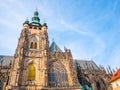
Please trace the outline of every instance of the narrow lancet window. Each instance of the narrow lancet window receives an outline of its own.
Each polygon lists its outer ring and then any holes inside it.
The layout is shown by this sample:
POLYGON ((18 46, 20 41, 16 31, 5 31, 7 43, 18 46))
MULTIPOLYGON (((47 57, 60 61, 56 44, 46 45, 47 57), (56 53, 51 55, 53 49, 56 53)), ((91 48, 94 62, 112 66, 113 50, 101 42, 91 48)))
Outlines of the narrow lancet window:
POLYGON ((33 42, 31 42, 30 47, 31 48, 33 48, 33 42))
POLYGON ((28 81, 32 81, 35 80, 36 73, 36 69, 34 65, 32 63, 30 66, 29 64, 28 71, 28 81))
POLYGON ((37 43, 35 41, 34 45, 34 49, 37 49, 37 43))

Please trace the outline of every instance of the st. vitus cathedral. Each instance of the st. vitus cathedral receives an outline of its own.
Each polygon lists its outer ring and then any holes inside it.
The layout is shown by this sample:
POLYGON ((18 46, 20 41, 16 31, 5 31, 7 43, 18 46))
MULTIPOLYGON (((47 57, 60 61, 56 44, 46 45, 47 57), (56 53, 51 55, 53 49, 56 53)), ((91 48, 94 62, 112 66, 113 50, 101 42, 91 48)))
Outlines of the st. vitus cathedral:
POLYGON ((17 49, 16 49, 14 57, 12 56, 6 56, 0 55, 0 90, 112 90, 112 88, 109 81, 110 81, 110 77, 112 76, 112 71, 109 66, 109 68, 107 72, 103 67, 98 67, 93 61, 77 60, 73 60, 73 58, 70 50, 65 48, 64 52, 60 49, 54 41, 52 42, 51 46, 49 46, 48 35, 47 30, 48 28, 46 23, 41 24, 38 11, 36 10, 33 17, 32 16, 32 20, 30 23, 27 19, 23 24, 23 28, 21 32, 20 37, 18 41, 17 49))
POLYGON ((16 51, 15 52, 14 59, 11 66, 10 71, 10 75, 9 73, 8 79, 5 86, 4 90, 71 90, 80 90, 79 86, 78 85, 78 81, 76 71, 74 67, 74 65, 72 55, 70 50, 66 48, 64 52, 56 48, 56 51, 53 52, 51 47, 51 51, 49 48, 49 45, 47 29, 48 28, 46 23, 42 24, 40 23, 40 19, 38 15, 39 14, 37 10, 34 13, 34 17, 32 17, 32 22, 30 22, 27 20, 24 22, 22 31, 21 32, 17 47, 16 51))

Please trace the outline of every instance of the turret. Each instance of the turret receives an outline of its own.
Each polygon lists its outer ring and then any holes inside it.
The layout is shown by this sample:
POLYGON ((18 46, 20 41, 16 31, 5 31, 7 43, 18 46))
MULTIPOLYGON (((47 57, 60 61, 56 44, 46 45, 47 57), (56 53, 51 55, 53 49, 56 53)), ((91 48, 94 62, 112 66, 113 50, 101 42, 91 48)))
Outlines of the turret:
POLYGON ((29 25, 29 22, 28 17, 24 23, 23 22, 23 27, 26 29, 28 29, 29 25))
POLYGON ((44 22, 42 26, 42 30, 45 31, 46 31, 48 27, 47 28, 47 24, 44 19, 44 22))

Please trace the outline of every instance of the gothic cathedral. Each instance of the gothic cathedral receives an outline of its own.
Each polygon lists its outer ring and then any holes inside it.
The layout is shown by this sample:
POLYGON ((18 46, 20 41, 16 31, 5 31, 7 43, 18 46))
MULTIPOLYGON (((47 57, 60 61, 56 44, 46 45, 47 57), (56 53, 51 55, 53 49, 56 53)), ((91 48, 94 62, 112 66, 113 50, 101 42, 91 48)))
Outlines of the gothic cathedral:
POLYGON ((80 88, 78 86, 78 81, 75 69, 74 67, 72 55, 70 50, 69 49, 65 49, 65 51, 60 50, 55 43, 54 41, 51 46, 50 48, 48 39, 47 28, 48 28, 46 23, 42 24, 40 24, 40 19, 38 15, 39 14, 37 10, 34 12, 34 16, 32 17, 32 21, 30 22, 27 20, 24 22, 20 37, 18 43, 17 48, 15 52, 14 59, 12 63, 8 79, 4 86, 5 89, 3 90, 80 90, 80 88))

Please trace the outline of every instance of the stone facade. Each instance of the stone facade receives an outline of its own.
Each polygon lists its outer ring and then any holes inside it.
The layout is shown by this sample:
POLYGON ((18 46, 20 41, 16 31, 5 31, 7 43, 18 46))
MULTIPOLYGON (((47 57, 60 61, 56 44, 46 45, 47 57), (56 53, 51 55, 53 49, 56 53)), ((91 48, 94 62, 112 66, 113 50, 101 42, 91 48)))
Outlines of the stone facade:
POLYGON ((108 73, 104 68, 105 67, 100 66, 99 68, 98 66, 96 67, 91 64, 90 65, 87 61, 86 63, 84 67, 85 68, 81 67, 81 63, 80 65, 79 62, 80 61, 76 62, 76 67, 78 79, 81 86, 81 89, 84 90, 113 90, 111 85, 110 82, 111 77, 113 72, 112 73, 111 69, 108 69, 108 73))
POLYGON ((11 66, 10 73, 8 77, 7 81, 5 84, 4 90, 71 90, 80 90, 78 86, 78 81, 76 72, 74 67, 72 55, 70 51, 71 50, 65 49, 64 53, 58 50, 59 51, 50 52, 49 48, 49 44, 47 30, 47 25, 45 22, 42 26, 40 23, 40 20, 38 16, 38 11, 35 11, 34 16, 31 23, 30 24, 28 20, 27 19, 23 25, 23 28, 21 32, 17 47, 14 57, 14 59, 11 66))

